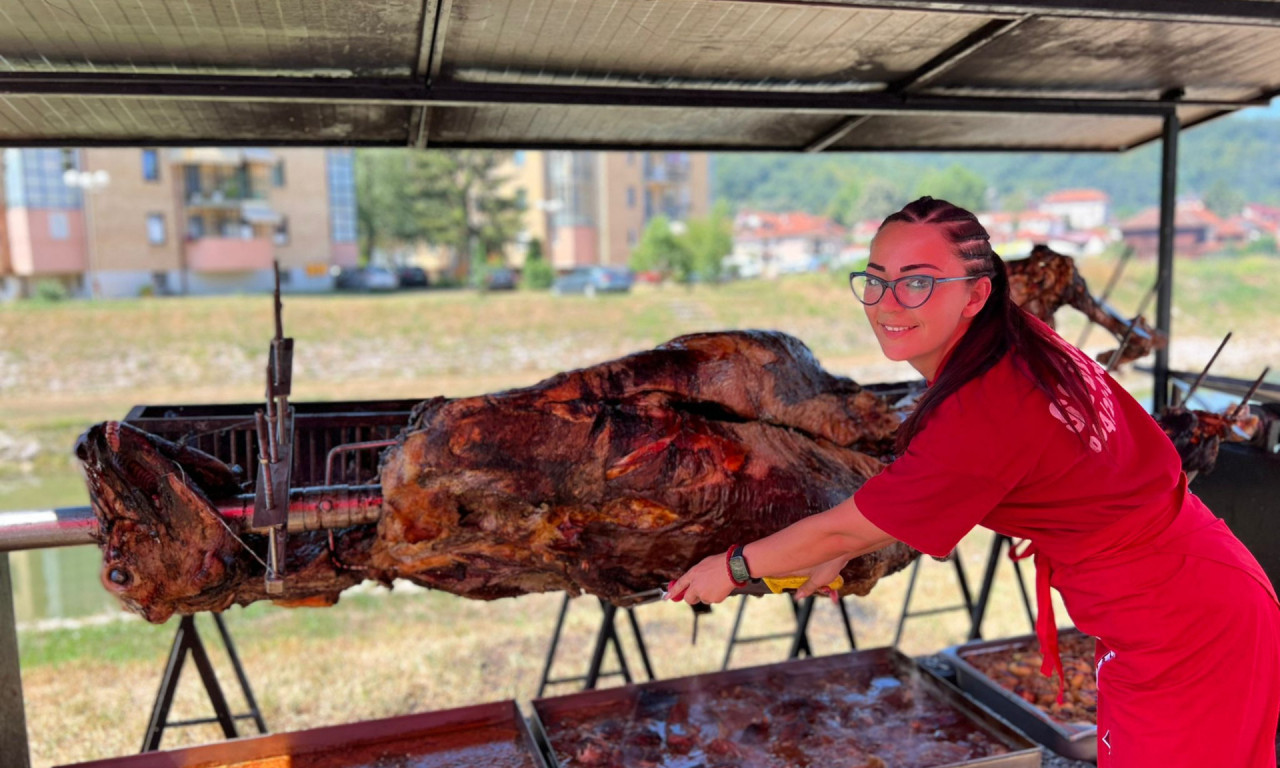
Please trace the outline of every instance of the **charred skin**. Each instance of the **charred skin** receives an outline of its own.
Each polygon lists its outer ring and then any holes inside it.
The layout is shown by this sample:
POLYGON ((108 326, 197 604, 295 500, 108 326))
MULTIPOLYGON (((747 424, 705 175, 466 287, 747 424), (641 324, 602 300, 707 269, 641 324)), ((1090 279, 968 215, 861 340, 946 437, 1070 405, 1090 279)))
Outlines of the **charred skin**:
MULTIPOLYGON (((473 597, 490 598, 543 590, 583 591, 616 601, 672 580, 700 558, 761 537, 844 500, 862 485, 865 451, 884 452, 898 422, 886 405, 849 381, 828 376, 796 340, 777 334, 749 332, 693 335, 605 365, 560 375, 534 387, 478 398, 427 401, 419 406, 399 444, 385 454, 381 479, 385 503, 372 563, 427 586, 473 597)), ((914 560, 915 552, 899 545, 853 561, 843 574, 847 593, 866 594, 878 579, 914 560)))
MULTIPOLYGON (((79 438, 75 450, 83 468, 93 509, 98 520, 98 543, 104 555, 100 577, 104 587, 132 611, 155 623, 164 623, 174 612, 185 614, 222 609, 267 598, 263 582, 264 570, 256 558, 265 559, 266 537, 246 533, 237 539, 220 520, 214 500, 236 496, 242 490, 236 473, 214 457, 197 450, 181 446, 117 421, 95 425, 79 438)), ((327 554, 327 540, 313 535, 291 537, 287 564, 292 577, 282 602, 320 599, 333 603, 341 590, 365 578, 334 568, 327 554)), ((365 526, 363 548, 367 554, 372 538, 372 526, 365 526)), ((360 539, 360 531, 343 532, 343 539, 360 539)))
MULTIPOLYGON (((846 499, 889 451, 899 418, 886 403, 847 380, 825 373, 802 343, 781 333, 737 332, 684 336, 654 350, 557 376, 525 389, 460 399, 435 398, 419 405, 397 444, 384 455, 381 478, 385 509, 379 524, 335 531, 336 557, 328 551, 326 533, 288 536, 285 602, 334 602, 342 590, 366 578, 387 582, 399 577, 468 597, 485 599, 552 590, 583 591, 622 603, 629 595, 665 584, 699 558, 762 536, 846 499)), ((121 424, 109 423, 90 428, 77 447, 100 524, 104 585, 149 621, 268 599, 263 584, 264 536, 231 535, 219 520, 215 502, 240 493, 239 478, 216 459, 121 424)), ((867 594, 877 579, 904 567, 918 554, 901 544, 852 561, 844 573, 847 593, 867 594)))
MULTIPOLYGON (((1053 328, 1054 315, 1060 307, 1070 305, 1112 333, 1118 341, 1124 337, 1130 321, 1108 305, 1095 299, 1089 292, 1086 282, 1076 269, 1074 260, 1043 245, 1036 245, 1027 259, 1005 261, 1013 302, 1053 328)), ((1129 338, 1124 344, 1118 363, 1133 361, 1167 345, 1166 336, 1150 327, 1143 318, 1139 317, 1129 338)), ((1115 350, 1109 350, 1096 356, 1100 362, 1109 363, 1115 350)))

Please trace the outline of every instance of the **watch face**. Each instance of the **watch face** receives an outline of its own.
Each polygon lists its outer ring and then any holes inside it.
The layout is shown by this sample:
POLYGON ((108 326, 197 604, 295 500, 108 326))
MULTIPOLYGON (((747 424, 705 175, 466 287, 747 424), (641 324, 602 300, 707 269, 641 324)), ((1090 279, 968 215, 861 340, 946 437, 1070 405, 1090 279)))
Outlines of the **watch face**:
POLYGON ((729 562, 730 570, 734 579, 739 582, 743 582, 750 581, 750 576, 745 559, 739 556, 730 558, 729 562))

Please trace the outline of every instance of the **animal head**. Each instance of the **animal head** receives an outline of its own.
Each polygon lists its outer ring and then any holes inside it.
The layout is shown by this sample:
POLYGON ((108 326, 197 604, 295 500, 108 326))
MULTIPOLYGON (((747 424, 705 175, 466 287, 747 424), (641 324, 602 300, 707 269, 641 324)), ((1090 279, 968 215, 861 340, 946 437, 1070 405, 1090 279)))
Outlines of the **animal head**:
POLYGON ((101 581, 130 610, 157 624, 166 621, 173 613, 226 608, 217 604, 219 589, 225 591, 229 606, 231 591, 225 587, 235 574, 239 544, 224 524, 211 498, 237 491, 235 472, 207 454, 169 442, 121 422, 105 422, 92 427, 79 438, 74 450, 83 467, 91 502, 99 523, 98 541, 103 554, 101 581))

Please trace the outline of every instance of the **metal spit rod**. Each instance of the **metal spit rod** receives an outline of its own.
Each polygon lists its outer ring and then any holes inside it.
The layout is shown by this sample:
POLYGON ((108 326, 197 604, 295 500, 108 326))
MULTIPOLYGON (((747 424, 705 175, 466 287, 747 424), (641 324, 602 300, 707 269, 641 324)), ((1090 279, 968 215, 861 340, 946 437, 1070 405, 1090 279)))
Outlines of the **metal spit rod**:
MULTIPOLYGON (((323 486, 295 489, 290 492, 287 527, 290 533, 337 529, 378 522, 382 512, 382 496, 380 485, 361 486, 323 486)), ((96 543, 97 520, 90 506, 0 512, 0 552, 96 543)), ((254 495, 244 494, 218 504, 217 511, 235 532, 265 532, 252 526, 254 495)))
POLYGON ((1232 337, 1233 332, 1228 332, 1219 345, 1201 372, 1181 399, 1185 403, 1189 403, 1193 395, 1203 382, 1221 352, 1232 337))

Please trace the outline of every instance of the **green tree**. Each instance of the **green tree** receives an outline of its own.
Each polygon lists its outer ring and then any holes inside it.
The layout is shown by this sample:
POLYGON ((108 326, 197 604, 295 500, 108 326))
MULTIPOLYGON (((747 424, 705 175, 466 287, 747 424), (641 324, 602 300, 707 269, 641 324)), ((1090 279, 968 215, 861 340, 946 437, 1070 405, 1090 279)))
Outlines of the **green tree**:
POLYGON ((356 209, 358 239, 361 264, 367 264, 376 250, 386 250, 417 239, 419 235, 412 202, 404 193, 412 171, 413 162, 411 154, 405 150, 383 149, 357 149, 355 155, 356 209))
POLYGON ((387 249, 422 241, 445 248, 452 258, 448 274, 477 276, 492 258, 500 259, 505 246, 512 241, 521 228, 521 203, 513 192, 509 194, 499 170, 508 153, 477 150, 453 151, 426 151, 371 149, 356 152, 357 218, 362 258, 366 263, 376 249, 387 249))
POLYGON ((716 203, 709 217, 690 219, 686 224, 685 232, 677 237, 677 241, 688 255, 689 267, 688 279, 695 275, 702 279, 714 283, 719 281, 723 270, 723 260, 733 249, 732 219, 730 215, 727 201, 720 200, 716 203))
POLYGON ((542 245, 540 239, 533 239, 527 246, 521 283, 524 288, 536 290, 545 290, 550 288, 554 281, 555 275, 554 269, 543 256, 542 245))
POLYGON ((467 273, 478 279, 490 260, 501 258, 504 247, 513 240, 521 225, 521 205, 516 196, 503 194, 506 180, 497 171, 510 153, 487 150, 429 151, 417 153, 413 172, 404 192, 411 199, 416 223, 424 239, 447 248, 454 255, 450 270, 453 274, 467 273))
POLYGON ((860 178, 854 177, 847 179, 828 204, 824 212, 827 217, 847 228, 852 226, 863 217, 859 206, 864 192, 864 181, 860 178))
POLYGON ((910 194, 898 184, 885 177, 876 177, 868 180, 864 185, 857 206, 856 220, 871 219, 882 219, 895 212, 909 202, 910 194))
POLYGON ((929 196, 947 201, 971 211, 980 211, 986 207, 986 196, 987 184, 981 176, 960 164, 954 164, 942 170, 930 171, 923 176, 916 188, 916 197, 929 196))
POLYGON ((653 271, 674 275, 679 282, 688 282, 692 274, 692 257, 681 240, 673 231, 670 221, 664 216, 657 216, 650 220, 629 259, 629 266, 635 271, 653 271))
POLYGON ((1227 218, 1240 214, 1246 202, 1243 196, 1237 190, 1234 185, 1222 178, 1214 180, 1203 195, 1203 201, 1206 207, 1220 217, 1227 218))

